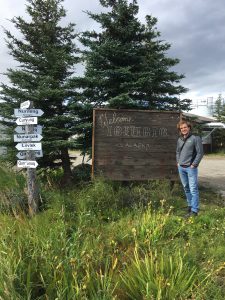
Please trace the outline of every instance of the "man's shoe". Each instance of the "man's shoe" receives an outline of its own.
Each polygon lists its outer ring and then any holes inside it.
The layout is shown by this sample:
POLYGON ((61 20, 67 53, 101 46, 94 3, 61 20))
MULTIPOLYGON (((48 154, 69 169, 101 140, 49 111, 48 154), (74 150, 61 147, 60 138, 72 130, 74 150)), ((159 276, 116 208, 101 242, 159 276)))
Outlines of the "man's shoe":
POLYGON ((197 217, 198 215, 198 213, 196 212, 191 211, 183 217, 186 219, 193 217, 197 217))
POLYGON ((192 216, 190 217, 195 217, 199 215, 197 214, 199 213, 191 211, 190 215, 192 216))

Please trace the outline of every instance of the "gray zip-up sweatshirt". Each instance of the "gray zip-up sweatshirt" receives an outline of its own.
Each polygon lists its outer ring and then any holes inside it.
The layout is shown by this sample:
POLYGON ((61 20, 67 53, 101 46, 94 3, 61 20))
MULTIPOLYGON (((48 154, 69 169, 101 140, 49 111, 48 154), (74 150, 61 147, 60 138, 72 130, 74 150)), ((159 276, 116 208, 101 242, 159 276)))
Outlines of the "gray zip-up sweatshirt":
POLYGON ((191 164, 197 167, 199 164, 204 154, 203 152, 203 148, 201 138, 197 136, 190 134, 185 140, 184 137, 180 137, 177 142, 176 156, 176 160, 179 165, 190 166, 191 164))

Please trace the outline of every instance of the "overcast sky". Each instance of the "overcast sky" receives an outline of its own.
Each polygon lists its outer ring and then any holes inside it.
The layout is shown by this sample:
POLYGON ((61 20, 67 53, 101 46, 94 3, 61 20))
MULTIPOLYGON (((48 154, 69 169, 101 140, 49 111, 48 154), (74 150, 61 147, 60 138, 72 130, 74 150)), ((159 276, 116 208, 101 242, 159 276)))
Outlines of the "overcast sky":
MULTIPOLYGON (((225 4, 224 0, 143 0, 139 0, 139 19, 144 22, 144 17, 148 14, 158 18, 157 28, 161 33, 161 38, 172 45, 168 53, 168 56, 180 59, 180 63, 176 66, 176 71, 185 75, 185 79, 181 81, 181 84, 189 89, 189 93, 181 95, 181 98, 202 99, 206 99, 213 96, 215 100, 220 92, 225 98, 225 4)), ((67 11, 66 21, 77 23, 77 31, 96 28, 96 23, 89 19, 84 11, 89 10, 96 12, 102 10, 98 0, 64 0, 64 6, 67 11)), ((11 30, 15 35, 16 31, 8 20, 15 16, 25 16, 25 0, 0 0, 0 25, 11 30)), ((4 39, 3 29, 0 27, 0 81, 6 83, 9 81, 2 75, 8 67, 12 67, 16 65, 8 53, 4 39)))

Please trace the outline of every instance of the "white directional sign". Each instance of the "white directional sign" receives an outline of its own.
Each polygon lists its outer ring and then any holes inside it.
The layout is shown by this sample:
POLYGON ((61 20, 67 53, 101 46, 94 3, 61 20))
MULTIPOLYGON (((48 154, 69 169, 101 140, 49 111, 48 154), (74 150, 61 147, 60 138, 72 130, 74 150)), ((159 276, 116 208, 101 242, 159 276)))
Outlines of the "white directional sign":
POLYGON ((30 217, 37 213, 38 205, 38 201, 39 195, 36 178, 36 169, 38 165, 34 157, 43 157, 42 147, 42 143, 39 142, 42 140, 42 126, 38 125, 38 117, 44 113, 41 109, 37 109, 33 108, 33 101, 26 101, 20 104, 20 108, 14 110, 14 114, 17 119, 15 124, 20 125, 15 128, 14 141, 17 142, 21 142, 16 144, 16 148, 20 151, 16 155, 19 160, 17 162, 17 168, 27 168, 27 179, 28 201, 29 211, 30 217))
POLYGON ((25 141, 29 142, 27 141, 32 142, 41 141, 42 137, 43 139, 42 135, 38 134, 15 134, 14 137, 14 142, 27 142, 25 141))
MULTIPOLYGON (((18 157, 16 158, 22 159, 26 159, 27 157, 27 151, 21 151, 19 152, 18 152, 16 156, 18 157)), ((37 151, 34 151, 35 155, 35 157, 40 158, 38 157, 43 157, 43 151, 41 150, 37 151)))
MULTIPOLYGON (((16 133, 23 134, 27 133, 26 132, 26 128, 23 124, 23 126, 17 126, 15 129, 16 133)), ((33 126, 33 133, 36 134, 42 134, 42 126, 40 125, 35 125, 37 126, 33 126)))
POLYGON ((39 164, 35 161, 31 161, 27 160, 23 161, 25 160, 18 160, 17 163, 17 167, 20 168, 36 168, 38 165, 39 164))
POLYGON ((20 108, 23 109, 29 108, 31 103, 29 100, 24 102, 23 101, 20 105, 20 108))
POLYGON ((40 143, 18 143, 16 146, 16 147, 19 151, 22 150, 42 150, 42 144, 40 143))
POLYGON ((28 109, 14 109, 14 115, 17 117, 21 117, 34 116, 39 117, 37 116, 42 116, 44 112, 40 109, 37 109, 32 108, 28 109))
POLYGON ((21 117, 16 120, 17 125, 26 125, 37 124, 37 117, 31 117, 23 118, 21 117))

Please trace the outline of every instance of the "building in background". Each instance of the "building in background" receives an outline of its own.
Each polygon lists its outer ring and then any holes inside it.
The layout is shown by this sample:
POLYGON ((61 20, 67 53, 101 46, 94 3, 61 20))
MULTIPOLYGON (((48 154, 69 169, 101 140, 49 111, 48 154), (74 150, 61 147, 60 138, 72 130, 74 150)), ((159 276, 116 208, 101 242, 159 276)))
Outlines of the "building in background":
MULTIPOLYGON (((217 152, 215 151, 223 150, 225 146, 225 140, 220 138, 221 134, 224 136, 225 132, 225 123, 219 122, 217 121, 215 117, 208 116, 204 116, 199 114, 195 114, 188 112, 183 112, 183 118, 188 120, 192 122, 195 125, 200 125, 201 127, 201 135, 204 151, 206 153, 217 152)), ((205 111, 199 110, 199 111, 200 113, 205 111)))

